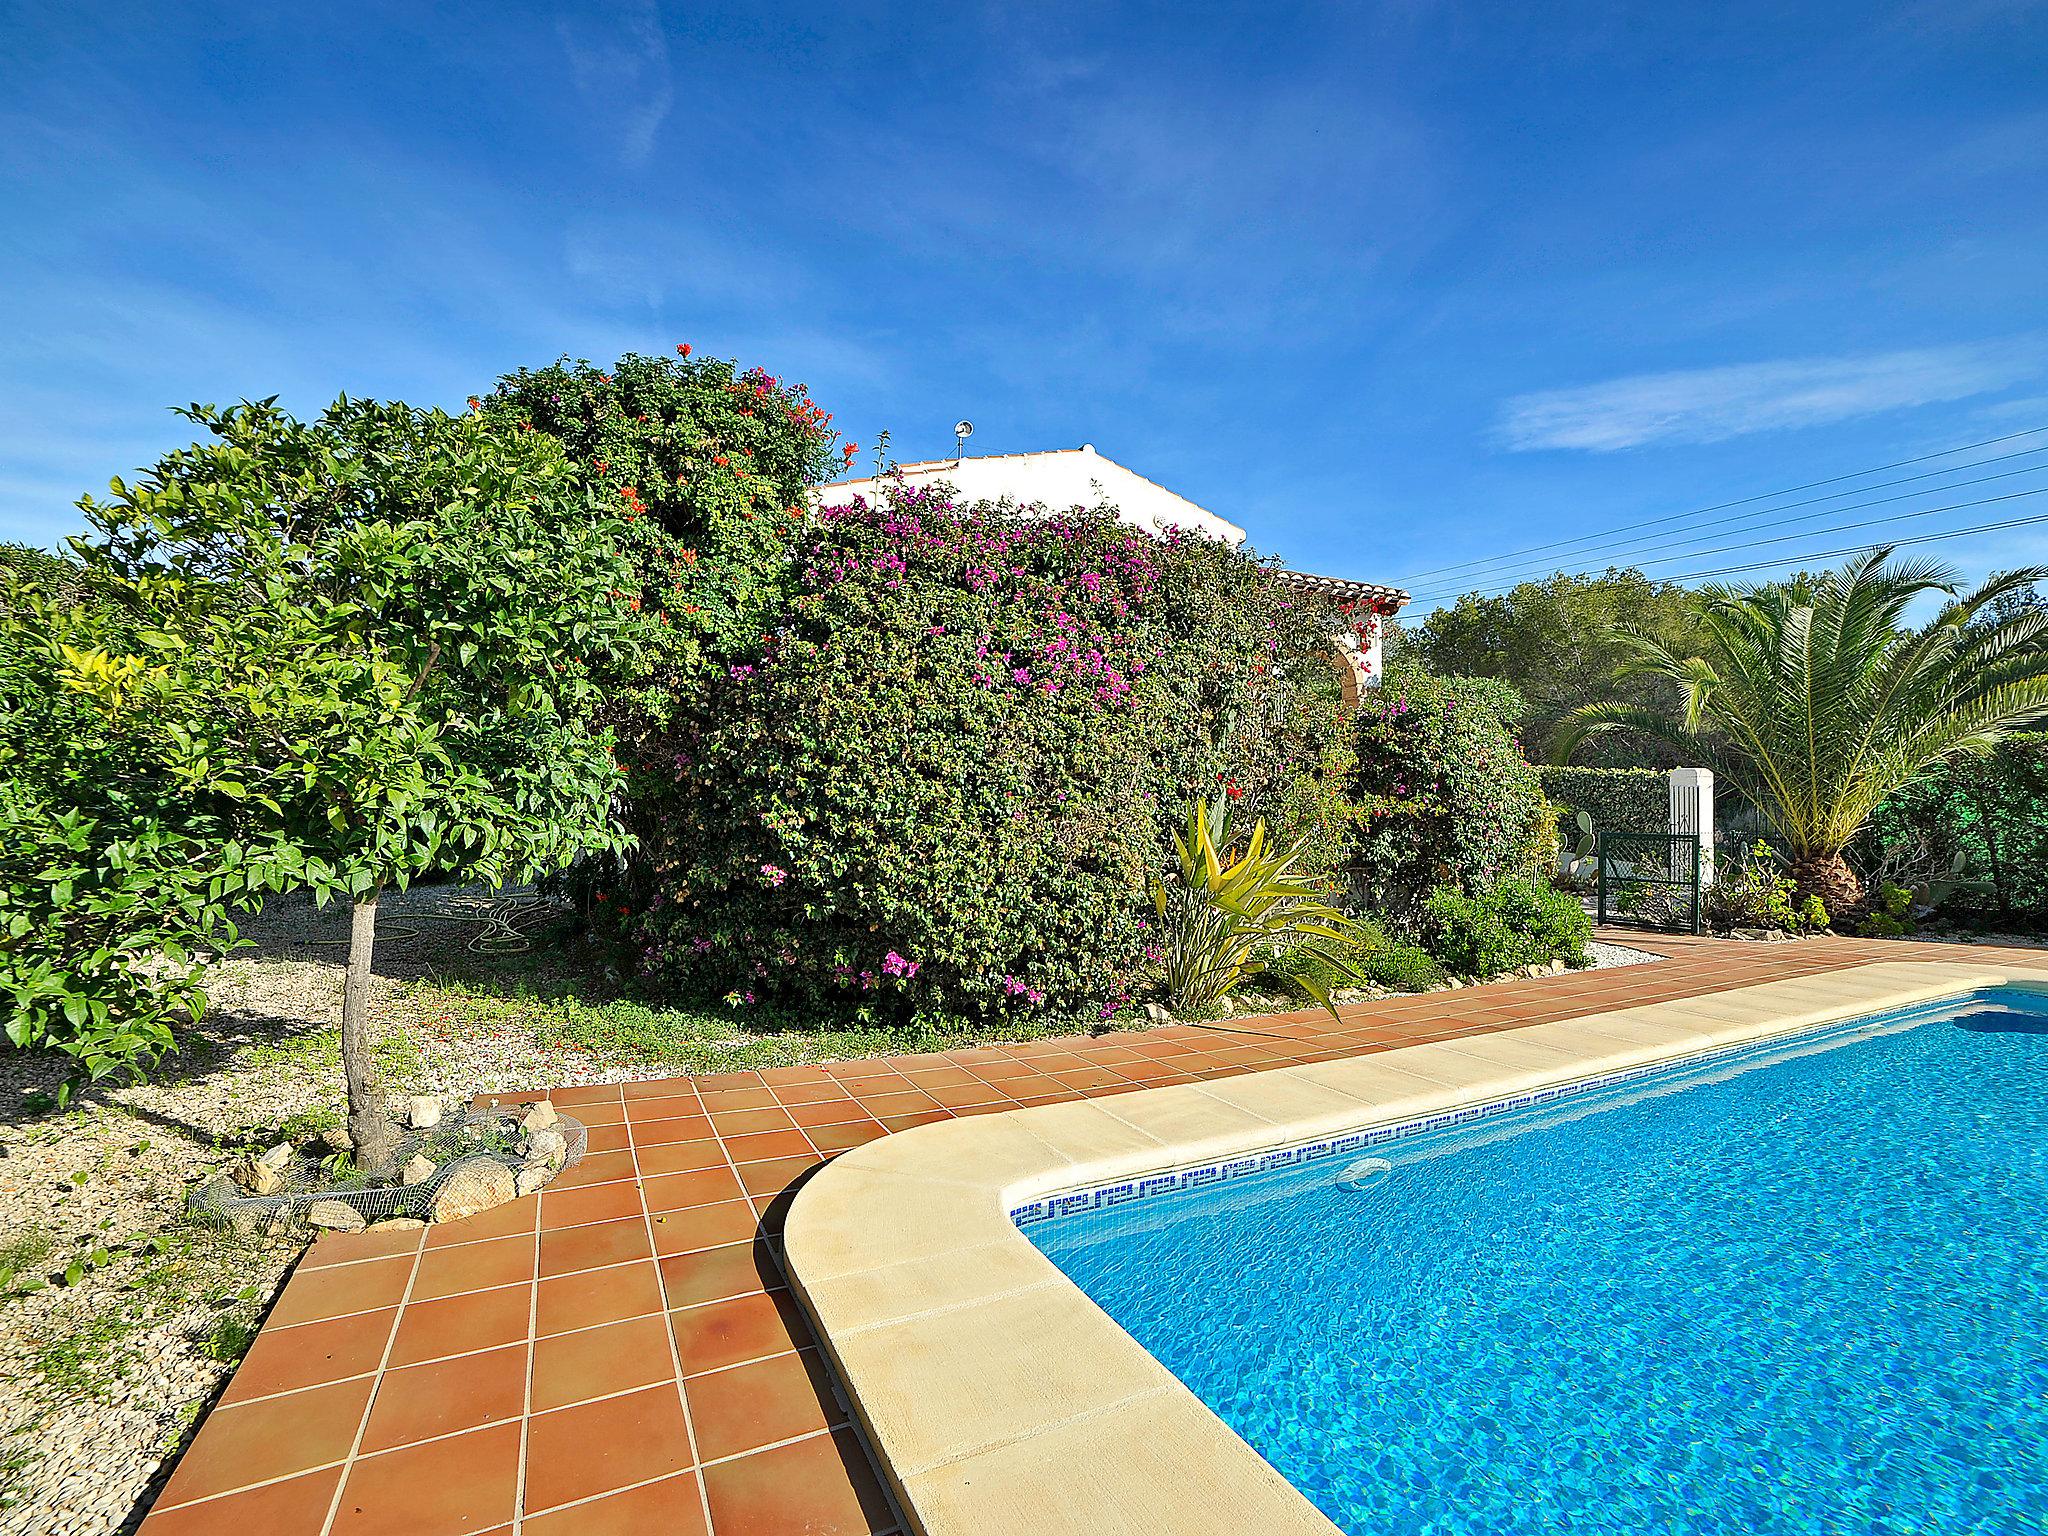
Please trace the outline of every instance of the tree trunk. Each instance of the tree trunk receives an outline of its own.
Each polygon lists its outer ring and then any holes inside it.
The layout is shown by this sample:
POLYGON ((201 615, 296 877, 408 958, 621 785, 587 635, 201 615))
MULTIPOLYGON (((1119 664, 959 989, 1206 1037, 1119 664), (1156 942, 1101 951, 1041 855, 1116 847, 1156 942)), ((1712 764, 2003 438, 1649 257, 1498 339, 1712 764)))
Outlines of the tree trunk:
POLYGON ((348 1127, 357 1169, 373 1177, 390 1177, 395 1161, 397 1133, 387 1108, 368 1023, 375 927, 379 890, 375 888, 354 903, 341 1026, 341 1055, 347 1089, 348 1127))
POLYGON ((1801 853, 1792 860, 1791 874, 1795 884, 1795 900, 1802 905, 1809 895, 1818 896, 1826 909, 1831 927, 1861 912, 1866 900, 1862 882, 1839 851, 1801 853))

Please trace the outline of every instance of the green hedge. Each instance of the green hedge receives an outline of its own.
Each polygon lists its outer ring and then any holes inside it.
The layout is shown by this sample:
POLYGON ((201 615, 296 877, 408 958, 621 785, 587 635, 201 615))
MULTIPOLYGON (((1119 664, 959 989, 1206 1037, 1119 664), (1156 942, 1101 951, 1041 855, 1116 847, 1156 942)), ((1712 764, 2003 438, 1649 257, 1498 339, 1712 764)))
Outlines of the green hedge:
POLYGON ((1669 814, 1668 781, 1664 771, 1645 768, 1605 768, 1566 766, 1545 766, 1538 770, 1544 792, 1551 800, 1576 811, 1588 812, 1597 830, 1656 832, 1666 829, 1669 814))
POLYGON ((1866 879, 1893 881, 1958 914, 2038 926, 2048 921, 2048 731, 2011 736, 1987 755, 1958 760, 1887 798, 1852 852, 1866 879))

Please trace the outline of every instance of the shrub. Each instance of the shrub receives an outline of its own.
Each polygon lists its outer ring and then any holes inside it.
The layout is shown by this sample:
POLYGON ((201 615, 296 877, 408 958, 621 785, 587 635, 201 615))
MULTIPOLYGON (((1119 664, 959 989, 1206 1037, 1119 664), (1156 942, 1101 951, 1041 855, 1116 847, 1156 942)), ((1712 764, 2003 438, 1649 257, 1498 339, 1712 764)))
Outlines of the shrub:
POLYGON ((1363 971, 1367 979, 1393 990, 1421 992, 1440 986, 1447 978, 1442 966, 1425 950, 1418 946, 1391 943, 1366 955, 1363 964, 1363 971))
POLYGON ((1227 797, 1217 796, 1191 806, 1185 832, 1174 835, 1178 869, 1166 879, 1152 882, 1162 986, 1168 1001, 1181 1012, 1205 1009, 1252 978, 1267 976, 1305 992, 1332 1012, 1330 974, 1341 982, 1359 979, 1351 961, 1358 939, 1342 915, 1329 905, 1320 882, 1299 870, 1299 850, 1268 843, 1264 821, 1258 821, 1240 851, 1227 797), (1283 970, 1272 959, 1284 947, 1291 963, 1283 970))
POLYGON ((1784 870, 1773 847, 1760 839, 1734 860, 1724 861, 1715 881, 1701 892, 1701 911, 1704 922, 1718 932, 1741 927, 1800 933, 1826 928, 1830 917, 1817 895, 1798 901, 1795 880, 1784 870))
POLYGON ((1576 968, 1588 963, 1585 945, 1592 935, 1592 923, 1575 897, 1540 882, 1517 877, 1503 880, 1473 896, 1448 886, 1433 891, 1424 903, 1424 942, 1431 955, 1453 974, 1488 977, 1531 965, 1563 960, 1576 968))
POLYGON ((1103 1013, 1128 991, 1158 949, 1145 912, 1145 884, 1167 844, 1165 809, 1217 791, 1243 808, 1271 812, 1332 728, 1339 702, 1321 615, 1245 554, 1192 534, 1150 539, 1102 508, 1043 515, 1005 506, 959 507, 943 489, 896 490, 881 501, 819 511, 788 574, 793 596, 756 658, 730 662, 702 709, 631 766, 646 861, 631 892, 629 928, 655 980, 743 1007, 780 1000, 851 1009, 858 1018, 977 1019, 1021 1011, 1103 1013))
POLYGON ((1512 731, 1520 700, 1509 686, 1489 679, 1446 678, 1400 669, 1360 705, 1352 793, 1360 814, 1347 860, 1356 904, 1402 933, 1415 929, 1425 897, 1439 886, 1466 893, 1485 889, 1504 879, 1535 875, 1553 854, 1556 832, 1536 772, 1526 760, 1512 731))
POLYGON ((2048 733, 2030 732, 2013 735, 1984 754, 1952 762, 1887 797, 1854 850, 1859 864, 1875 878, 1918 888, 1920 899, 1953 915, 2034 927, 2048 921, 2048 733))

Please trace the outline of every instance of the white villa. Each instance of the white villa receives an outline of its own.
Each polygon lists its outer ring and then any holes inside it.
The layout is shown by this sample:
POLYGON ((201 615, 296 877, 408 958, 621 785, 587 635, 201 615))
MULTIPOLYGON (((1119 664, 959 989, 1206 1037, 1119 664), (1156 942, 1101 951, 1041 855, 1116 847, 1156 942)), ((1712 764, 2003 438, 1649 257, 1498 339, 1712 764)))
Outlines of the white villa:
MULTIPOLYGON (((1021 505, 1040 504, 1051 507, 1113 505, 1122 519, 1154 535, 1177 525, 1235 545, 1245 541, 1246 530, 1101 454, 1089 443, 1075 449, 930 460, 896 465, 892 474, 915 486, 944 481, 968 500, 1010 499, 1021 505)), ((1357 689, 1376 686, 1382 673, 1382 619, 1399 611, 1410 599, 1407 591, 1377 584, 1285 571, 1282 579, 1346 604, 1358 604, 1354 623, 1364 634, 1343 632, 1332 637, 1347 683, 1346 693, 1355 700, 1357 689)), ((883 484, 879 477, 835 481, 816 490, 818 501, 838 503, 859 496, 874 499, 883 484)))

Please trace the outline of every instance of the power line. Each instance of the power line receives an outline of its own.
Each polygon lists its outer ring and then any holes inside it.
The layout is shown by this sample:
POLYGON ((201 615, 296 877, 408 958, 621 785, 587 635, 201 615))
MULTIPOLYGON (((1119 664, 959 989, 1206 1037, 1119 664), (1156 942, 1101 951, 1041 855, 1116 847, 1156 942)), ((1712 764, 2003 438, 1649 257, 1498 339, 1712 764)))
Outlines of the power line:
MULTIPOLYGON (((1599 546, 1572 556, 1576 561, 1599 555, 1611 564, 1624 562, 1633 565, 1658 562, 1641 560, 1639 556, 1677 547, 1707 529, 1755 524, 1801 507, 1857 493, 1851 491, 1795 502, 1698 525, 1678 537, 1660 542, 1625 541, 1619 546, 1599 546)), ((1856 510, 1987 483, 2024 474, 2041 472, 2047 465, 2035 464, 1982 477, 1952 482, 1937 488, 1930 488, 1838 506, 1791 520, 1793 524, 1810 523, 1856 510)), ((1479 590, 1502 587, 1553 570, 1553 562, 1546 560, 1510 569, 1478 574, 1479 590)), ((2048 446, 1976 461, 1935 473, 1946 474, 2016 458, 2048 453, 2048 446)), ((1931 477, 1923 474, 1862 488, 1879 489, 1931 477)), ((1917 511, 1900 517, 1928 515, 1917 511)))
POLYGON ((1868 552, 1875 549, 1942 541, 1983 533, 2048 523, 2048 513, 1937 533, 1874 542, 1870 544, 1824 551, 1810 551, 1803 554, 1688 573, 1671 579, 1678 582, 1690 581, 1754 570, 1770 569, 1814 559, 1829 559, 1868 552))
POLYGON ((1411 573, 1403 582, 1411 582, 1511 559, 1700 516, 1871 475, 2047 432, 2048 425, 2029 429, 1861 470, 1607 529, 1492 556, 1411 573))
MULTIPOLYGON (((1631 568, 1640 569, 1750 548, 1827 536, 1860 528, 1871 527, 2042 494, 2048 491, 2048 487, 2039 487, 2000 496, 1981 498, 1903 513, 1892 514, 1826 529, 1817 529, 1760 540, 1683 550, 1676 554, 1630 561, 1631 568)), ((1835 509, 1836 513, 1851 511, 1909 497, 1880 498, 1835 509)), ((1451 589, 1443 589, 1412 600, 1432 602, 1448 597, 1466 595, 1451 589)), ((1478 596, 1504 590, 1501 580, 1473 590, 1478 596)), ((1988 481, 2006 476, 1982 477, 1988 481)))

